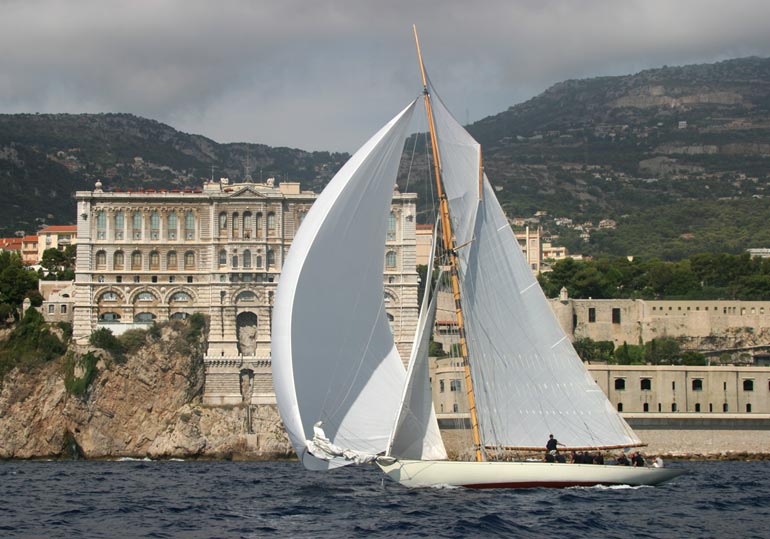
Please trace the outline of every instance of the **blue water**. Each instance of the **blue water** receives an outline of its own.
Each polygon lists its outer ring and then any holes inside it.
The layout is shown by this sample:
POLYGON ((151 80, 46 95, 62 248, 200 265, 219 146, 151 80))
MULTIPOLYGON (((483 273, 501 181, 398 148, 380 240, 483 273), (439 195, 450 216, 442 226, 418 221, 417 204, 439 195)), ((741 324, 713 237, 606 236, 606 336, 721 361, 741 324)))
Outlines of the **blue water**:
POLYGON ((297 462, 174 462, 164 461, 81 462, 0 462, 0 538, 254 538, 259 537, 322 538, 437 537, 456 538, 482 537, 553 538, 770 538, 770 462, 695 462, 671 464, 688 468, 691 473, 662 486, 634 488, 596 488, 501 490, 431 489, 408 490, 388 480, 374 467, 351 467, 324 474, 307 472, 297 462))

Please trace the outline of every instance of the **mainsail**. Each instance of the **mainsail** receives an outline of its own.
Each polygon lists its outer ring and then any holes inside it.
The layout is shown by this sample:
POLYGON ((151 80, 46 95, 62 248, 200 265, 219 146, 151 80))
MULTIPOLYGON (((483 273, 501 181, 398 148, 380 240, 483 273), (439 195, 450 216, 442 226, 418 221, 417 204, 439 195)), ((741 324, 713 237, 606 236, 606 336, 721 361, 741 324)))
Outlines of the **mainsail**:
POLYGON ((532 273, 486 176, 482 171, 480 146, 453 117, 429 85, 443 180, 457 248, 463 313, 481 435, 484 445, 513 448, 541 448, 549 433, 555 433, 559 440, 572 447, 607 447, 640 445, 640 441, 614 408, 588 373, 552 312, 547 300, 532 273))
POLYGON ((341 457, 328 461, 317 458, 308 451, 308 441, 314 434, 314 426, 318 421, 330 443, 343 449, 374 454, 384 452, 387 448, 392 427, 399 408, 405 380, 405 369, 395 346, 384 308, 383 289, 384 249, 387 220, 400 158, 415 102, 412 102, 356 152, 337 174, 312 206, 295 238, 282 270, 273 313, 272 343, 273 377, 280 413, 294 448, 305 466, 312 469, 324 469, 350 463, 341 457))

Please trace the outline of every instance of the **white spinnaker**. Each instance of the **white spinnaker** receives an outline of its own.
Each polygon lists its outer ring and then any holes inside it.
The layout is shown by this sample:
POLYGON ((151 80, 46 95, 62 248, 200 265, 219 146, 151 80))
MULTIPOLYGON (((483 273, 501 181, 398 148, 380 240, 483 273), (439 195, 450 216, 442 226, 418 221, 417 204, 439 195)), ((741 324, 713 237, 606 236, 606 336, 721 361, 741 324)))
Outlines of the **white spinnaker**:
MULTIPOLYGON (((429 351, 430 339, 435 319, 437 296, 435 290, 431 291, 431 282, 434 260, 436 232, 434 227, 433 241, 428 262, 425 288, 414 342, 407 370, 406 381, 398 418, 397 418, 388 454, 398 458, 418 460, 445 460, 447 455, 438 426, 433 404, 429 373, 429 351)), ((437 283, 441 280, 440 274, 437 283)))
POLYGON ((376 454, 386 450, 405 381, 405 369, 395 346, 384 308, 383 272, 387 221, 399 163, 415 101, 408 106, 359 149, 328 184, 309 211, 295 237, 283 267, 273 311, 272 344, 273 379, 280 413, 294 448, 305 466, 312 469, 324 469, 349 464, 342 459, 321 460, 308 453, 306 442, 313 437, 313 425, 320 420, 327 438, 337 447, 376 454))
POLYGON ((554 315, 525 258, 485 175, 480 183, 480 146, 455 120, 431 88, 433 110, 442 165, 442 175, 458 247, 461 294, 467 341, 482 440, 487 446, 542 447, 551 432, 565 445, 600 447, 640 444, 639 439, 615 410, 584 367, 554 315))

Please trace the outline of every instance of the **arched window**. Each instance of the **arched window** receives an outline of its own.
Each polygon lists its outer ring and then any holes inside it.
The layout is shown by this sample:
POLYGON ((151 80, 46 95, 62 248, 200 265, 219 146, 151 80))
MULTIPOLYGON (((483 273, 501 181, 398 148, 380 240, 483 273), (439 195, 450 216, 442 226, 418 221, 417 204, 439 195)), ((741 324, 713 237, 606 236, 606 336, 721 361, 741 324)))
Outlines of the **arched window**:
POLYGON ((227 263, 227 254, 226 250, 222 249, 221 249, 218 254, 218 262, 219 266, 225 266, 227 263))
POLYGON ((386 267, 389 268, 395 268, 396 266, 396 255, 395 251, 388 251, 386 255, 386 267))
POLYGON ((275 234, 275 215, 272 211, 267 214, 267 235, 270 236, 274 236, 275 234))
POLYGON ((97 239, 106 239, 106 214, 103 210, 99 210, 96 214, 97 239))
POLYGON ((275 254, 273 249, 269 249, 267 253, 267 269, 273 268, 275 265, 275 254))
POLYGON ((744 379, 743 382, 743 391, 750 392, 754 390, 754 381, 751 379, 744 379))
POLYGON ((142 270, 142 253, 139 251, 134 251, 131 256, 131 270, 142 270))
POLYGON ((651 379, 647 378, 642 378, 640 382, 640 389, 644 391, 646 390, 647 391, 651 390, 651 379))
POLYGON ((160 238, 160 216, 158 211, 153 211, 150 215, 150 235, 151 239, 156 240, 160 238))
POLYGON ((99 315, 99 320, 103 322, 115 322, 120 320, 120 316, 118 313, 112 312, 106 312, 99 315))
POLYGON ((232 215, 232 237, 234 238, 238 238, 239 236, 239 215, 236 211, 232 215))
POLYGON ((146 291, 142 291, 137 295, 136 300, 139 301, 152 301, 156 298, 155 297, 151 292, 146 291))
POLYGON ((177 229, 178 223, 177 214, 175 211, 171 211, 168 215, 167 220, 167 235, 168 239, 173 240, 177 239, 177 229))
POLYGON ((261 268, 262 266, 262 257, 261 255, 257 255, 256 258, 256 268, 261 268))
POLYGON ((232 258, 232 268, 234 269, 238 267, 238 255, 233 255, 232 258))
POLYGON ((243 227, 244 231, 243 238, 251 238, 252 228, 252 213, 248 211, 243 213, 243 227))
POLYGON ((124 232, 125 224, 124 213, 121 211, 117 211, 114 216, 114 235, 115 239, 122 240, 124 237, 124 232))
POLYGON ((236 302, 253 302, 257 301, 257 297, 255 293, 250 291, 244 291, 239 294, 236 298, 236 302))
POLYGON ((185 254, 184 265, 185 269, 194 269, 195 267, 195 253, 192 251, 187 251, 185 254))
POLYGON ((177 269, 178 262, 177 258, 177 254, 176 251, 169 251, 167 254, 167 269, 177 269))
POLYGON ((106 269, 106 261, 107 259, 105 250, 96 251, 95 260, 96 269, 102 269, 100 270, 106 269))
POLYGON ((219 227, 220 231, 226 230, 227 228, 227 216, 226 212, 220 212, 219 217, 219 227))
POLYGON ((188 313, 182 312, 176 312, 171 315, 170 318, 176 320, 184 320, 188 318, 188 313))
POLYGON ((116 301, 120 298, 119 297, 117 293, 113 291, 107 291, 100 295, 98 302, 99 301, 116 301))
POLYGON ((192 299, 190 295, 185 292, 181 291, 175 293, 170 297, 170 301, 181 302, 188 302, 192 299))
POLYGON ((137 322, 152 322, 156 317, 154 314, 146 312, 142 313, 138 313, 133 319, 137 322))
POLYGON ((622 412, 623 410, 623 404, 620 402, 618 402, 617 406, 617 410, 618 412, 622 412))
POLYGON ((189 240, 194 239, 195 235, 195 219, 193 210, 188 210, 185 214, 185 238, 189 240))
POLYGON ((149 269, 154 270, 158 270, 160 267, 160 256, 158 251, 151 251, 149 257, 149 269))
POLYGON ((614 386, 615 390, 625 390, 626 388, 626 380, 623 378, 616 378, 614 382, 614 386))
POLYGON ((140 211, 135 211, 132 216, 132 235, 133 239, 142 239, 142 215, 140 211))
POLYGON ((701 379, 693 379, 692 382, 692 390, 695 391, 702 391, 703 389, 703 380, 701 379))
POLYGON ((124 267, 124 255, 123 251, 116 251, 113 256, 113 269, 118 270, 122 270, 124 267))
POLYGON ((251 266, 251 251, 247 249, 243 251, 243 267, 246 268, 250 268, 251 266))

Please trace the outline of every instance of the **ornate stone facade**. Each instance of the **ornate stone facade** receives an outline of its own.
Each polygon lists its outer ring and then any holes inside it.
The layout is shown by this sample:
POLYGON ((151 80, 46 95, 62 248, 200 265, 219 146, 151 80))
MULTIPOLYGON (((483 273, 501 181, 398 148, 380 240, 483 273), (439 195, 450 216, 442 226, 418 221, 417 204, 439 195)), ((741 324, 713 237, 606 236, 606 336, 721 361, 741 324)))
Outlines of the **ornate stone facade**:
MULTIPOLYGON (((270 327, 274 292, 280 276, 281 267, 299 225, 318 195, 292 182, 231 184, 226 178, 194 190, 104 191, 99 181, 93 191, 78 191, 77 256, 74 315, 74 337, 84 343, 95 329, 105 326, 117 334, 136 327, 202 312, 210 318, 204 402, 221 405, 274 403, 271 375, 270 327)), ((408 359, 418 315, 415 233, 415 206, 417 195, 395 191, 388 229, 384 274, 386 308, 402 358, 408 359)))

